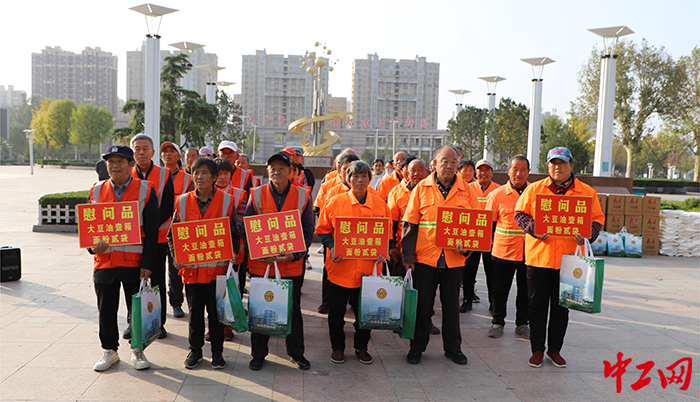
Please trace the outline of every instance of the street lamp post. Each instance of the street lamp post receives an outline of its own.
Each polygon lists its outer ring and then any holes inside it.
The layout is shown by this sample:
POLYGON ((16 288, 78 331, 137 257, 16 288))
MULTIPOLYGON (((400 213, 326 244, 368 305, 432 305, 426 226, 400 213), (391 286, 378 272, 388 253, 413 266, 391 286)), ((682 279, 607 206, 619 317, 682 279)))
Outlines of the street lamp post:
MULTIPOLYGON (((496 100, 495 95, 496 87, 498 82, 506 80, 507 79, 499 76, 490 76, 486 77, 478 77, 487 83, 487 103, 488 111, 491 112, 495 107, 496 100)), ((490 141, 488 136, 485 136, 484 141, 483 159, 493 161, 493 153, 489 143, 490 141)), ((495 123, 489 120, 489 124, 493 124, 495 123)))
POLYGON ((588 30, 593 33, 602 37, 604 41, 604 53, 601 59, 600 88, 599 92, 598 113, 596 127, 596 137, 593 176, 611 177, 613 172, 612 159, 613 137, 613 129, 615 94, 616 60, 618 56, 614 54, 619 37, 635 33, 626 26, 611 27, 588 30))
POLYGON ((252 158, 253 162, 255 160, 256 146, 257 124, 253 124, 253 135, 252 154, 252 158))
POLYGON ((206 102, 210 104, 216 104, 217 73, 226 67, 221 67, 214 65, 204 65, 196 67, 208 72, 209 74, 206 90, 206 102))
POLYGON ((650 179, 652 178, 653 170, 653 163, 647 163, 648 171, 648 178, 650 179))
POLYGON ((23 130, 25 134, 27 139, 29 140, 30 162, 30 174, 33 175, 34 158, 33 151, 33 146, 34 138, 36 130, 30 129, 26 129, 28 130, 23 130))
POLYGON ((375 137, 374 156, 374 160, 378 159, 378 133, 379 129, 377 127, 375 130, 375 137))
MULTIPOLYGON (((170 44, 169 46, 179 49, 183 54, 189 55, 193 54, 195 50, 203 48, 205 45, 198 44, 190 42, 177 42, 179 43, 170 44)), ((185 72, 185 74, 182 78, 182 87, 187 90, 194 90, 193 77, 193 72, 191 68, 185 72)), ((190 60, 189 67, 193 67, 190 60)))
POLYGON ((456 119, 458 115, 463 109, 463 103, 462 103, 464 95, 471 92, 472 91, 461 89, 457 89, 459 90, 448 90, 448 92, 453 93, 455 96, 455 111, 452 119, 456 119))
POLYGON ((532 80, 533 84, 532 95, 530 107, 528 138, 527 157, 530 162, 531 172, 537 174, 538 170, 539 155, 541 146, 540 134, 542 119, 541 107, 542 95, 542 75, 544 66, 548 64, 554 63, 554 60, 544 57, 537 57, 539 58, 522 59, 520 60, 532 66, 533 78, 532 80))

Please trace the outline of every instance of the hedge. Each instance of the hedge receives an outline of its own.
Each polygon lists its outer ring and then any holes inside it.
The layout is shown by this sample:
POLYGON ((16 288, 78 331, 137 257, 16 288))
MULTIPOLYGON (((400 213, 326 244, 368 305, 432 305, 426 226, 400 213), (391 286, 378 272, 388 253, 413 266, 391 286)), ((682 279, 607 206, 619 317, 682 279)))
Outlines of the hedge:
POLYGON ((688 198, 682 201, 675 201, 661 200, 661 209, 672 210, 682 210, 688 212, 700 212, 700 198, 696 197, 691 197, 693 198, 688 198))
POLYGON ((662 187, 685 188, 693 188, 700 189, 700 182, 693 181, 689 180, 681 180, 659 179, 633 179, 633 187, 662 187))
POLYGON ((66 162, 62 160, 43 160, 43 159, 38 161, 40 165, 47 165, 70 166, 95 166, 96 162, 71 161, 67 162, 66 162))
POLYGON ((67 205, 73 208, 75 205, 88 203, 89 190, 82 191, 59 193, 49 194, 42 196, 39 200, 39 202, 42 207, 46 207, 48 205, 56 206, 57 205, 63 206, 67 205))

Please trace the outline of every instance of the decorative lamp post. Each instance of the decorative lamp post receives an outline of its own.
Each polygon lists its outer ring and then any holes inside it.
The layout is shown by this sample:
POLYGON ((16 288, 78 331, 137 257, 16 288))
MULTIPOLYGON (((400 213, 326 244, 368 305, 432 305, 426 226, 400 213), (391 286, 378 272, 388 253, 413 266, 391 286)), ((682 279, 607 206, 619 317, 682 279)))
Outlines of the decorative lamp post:
MULTIPOLYGON (((323 92, 321 83, 322 77, 322 69, 326 67, 328 72, 332 72, 337 61, 331 61, 326 57, 331 55, 332 51, 328 49, 326 45, 319 42, 315 42, 314 47, 322 47, 321 54, 317 56, 316 52, 307 52, 304 57, 300 59, 302 62, 300 68, 306 67, 307 73, 312 74, 314 78, 313 112, 312 117, 324 116, 325 96, 323 92)), ((320 145, 323 141, 323 137, 325 133, 324 127, 325 121, 317 121, 312 123, 312 137, 314 146, 320 145)))
POLYGON ((648 177, 646 177, 650 179, 652 178, 653 170, 653 163, 647 163, 648 171, 648 177))
MULTIPOLYGON (((182 53, 187 55, 191 55, 195 50, 203 48, 205 45, 198 44, 189 42, 177 42, 179 43, 170 44, 169 46, 179 49, 182 53)), ((187 90, 194 90, 192 65, 190 59, 190 63, 187 65, 191 68, 186 71, 184 76, 182 78, 182 87, 187 90)))
MULTIPOLYGON (((153 146, 156 151, 160 149, 160 71, 161 67, 160 62, 160 39, 159 30, 162 20, 162 16, 178 11, 178 10, 146 3, 129 9, 145 15, 148 32, 146 44, 146 56, 145 91, 144 101, 145 105, 144 117, 145 121, 144 133, 153 139, 153 146)), ((152 159, 155 165, 160 165, 160 152, 155 152, 152 159)))
MULTIPOLYGON (((489 112, 495 109, 496 97, 496 87, 498 82, 506 80, 507 79, 499 76, 490 76, 486 77, 478 77, 487 83, 487 106, 489 112)), ((493 154, 490 148, 489 140, 488 136, 485 136, 484 141, 483 159, 486 159, 492 161, 493 159, 493 154)), ((489 122, 489 124, 493 124, 495 122, 489 122)))
POLYGON ((456 103, 455 104, 456 108, 455 111, 453 115, 453 119, 456 119, 458 115, 463 109, 463 103, 462 103, 464 95, 471 92, 472 91, 461 89, 457 89, 459 90, 448 90, 448 92, 452 93, 455 95, 455 99, 456 103))
POLYGON ((540 137, 542 118, 541 108, 542 94, 542 75, 544 66, 556 62, 548 57, 537 57, 539 58, 522 59, 520 60, 532 66, 533 78, 532 96, 531 100, 530 109, 528 137, 527 157, 530 162, 531 172, 537 174, 538 170, 539 155, 541 146, 540 137))
POLYGON ((599 93, 598 112, 596 128, 596 137, 593 176, 611 177, 613 173, 612 159, 613 137, 613 129, 615 93, 616 60, 618 56, 615 52, 619 37, 635 33, 626 26, 613 27, 594 29, 589 29, 590 32, 603 37, 604 52, 601 58, 600 88, 599 93))
POLYGON ((216 104, 217 72, 226 68, 213 65, 204 65, 196 67, 208 72, 209 76, 206 85, 206 102, 210 104, 216 104))
POLYGON ((29 140, 30 162, 30 174, 33 175, 34 158, 33 151, 33 144, 36 130, 30 129, 26 129, 28 130, 23 130, 25 134, 27 139, 29 140))

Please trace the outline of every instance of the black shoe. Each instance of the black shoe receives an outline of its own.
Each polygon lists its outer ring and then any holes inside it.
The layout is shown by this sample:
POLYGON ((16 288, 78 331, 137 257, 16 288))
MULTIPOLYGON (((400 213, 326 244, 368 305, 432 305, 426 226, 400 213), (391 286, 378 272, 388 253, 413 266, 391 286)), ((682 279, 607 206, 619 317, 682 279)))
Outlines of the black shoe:
POLYGON ((291 360, 295 363, 296 363, 297 367, 302 370, 309 370, 310 368, 310 362, 303 356, 299 356, 301 357, 291 357, 291 360))
POLYGON ((326 304, 322 304, 317 308, 317 312, 321 314, 328 314, 328 307, 326 304))
POLYGON ((130 340, 131 338, 131 330, 130 325, 128 328, 123 331, 122 335, 123 339, 130 340))
POLYGON ((233 332, 230 328, 226 327, 224 329, 224 341, 228 341, 232 342, 233 341, 235 336, 233 332))
POLYGON ((190 351, 184 363, 185 368, 190 369, 192 369, 196 367, 203 359, 202 352, 200 351, 190 351))
POLYGON ((466 301, 465 300, 459 308, 459 312, 461 313, 465 313, 472 310, 472 304, 466 301))
POLYGON ((257 371, 262 369, 265 359, 263 358, 253 358, 250 362, 248 367, 252 370, 257 371))
POLYGON ((163 339, 167 337, 167 332, 164 327, 161 327, 161 329, 160 333, 158 337, 158 339, 163 339))
POLYGON ((207 330, 204 336, 204 338, 206 342, 210 342, 210 334, 208 330, 207 330))
POLYGON ((473 303, 480 303, 480 299, 478 295, 474 292, 472 300, 473 303))
POLYGON ((441 333, 440 329, 433 324, 431 322, 430 334, 436 335, 441 333))
POLYGON ((461 365, 466 365, 467 363, 467 357, 460 351, 452 353, 448 352, 445 352, 444 355, 449 358, 454 362, 461 365))
POLYGON ((173 316, 176 318, 181 318, 185 316, 185 314, 183 310, 180 306, 175 306, 177 307, 173 307, 173 316))
POLYGON ((407 362, 410 364, 419 364, 421 361, 422 353, 420 352, 409 351, 408 355, 407 356, 407 362))
POLYGON ((214 369, 222 369, 226 366, 226 362, 223 358, 222 354, 218 353, 220 354, 213 354, 211 364, 214 369))

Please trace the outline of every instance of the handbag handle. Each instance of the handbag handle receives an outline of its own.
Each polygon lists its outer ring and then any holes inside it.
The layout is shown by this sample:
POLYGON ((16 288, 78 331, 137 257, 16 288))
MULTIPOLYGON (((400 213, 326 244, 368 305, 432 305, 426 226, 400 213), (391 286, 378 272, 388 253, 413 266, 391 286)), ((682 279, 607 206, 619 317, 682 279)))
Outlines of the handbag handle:
MULTIPOLYGON (((275 274, 275 279, 277 280, 281 280, 281 276, 278 267, 276 260, 273 264, 274 264, 275 274)), ((264 279, 269 279, 269 274, 270 264, 268 264, 268 265, 265 272, 264 279)))
POLYGON ((404 284, 411 284, 411 286, 413 281, 412 274, 412 270, 407 270, 405 275, 404 278, 404 284))
MULTIPOLYGON (((373 270, 373 272, 372 276, 377 277, 377 265, 380 264, 380 263, 375 262, 373 270)), ((382 266, 381 270, 380 275, 383 275, 384 271, 385 264, 383 263, 381 263, 382 266)), ((388 272, 388 267, 387 270, 388 272)))
POLYGON ((226 276, 227 279, 233 276, 235 272, 233 268, 233 265, 230 261, 228 267, 227 271, 226 276))
POLYGON ((592 250, 592 246, 587 238, 584 238, 584 245, 578 245, 577 243, 576 249, 574 255, 579 255, 592 258, 594 255, 592 250))
POLYGON ((151 288, 150 277, 147 281, 144 277, 140 280, 139 293, 146 289, 150 289, 151 288))

